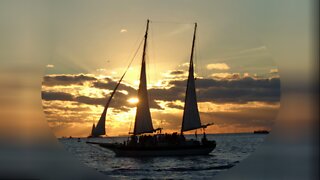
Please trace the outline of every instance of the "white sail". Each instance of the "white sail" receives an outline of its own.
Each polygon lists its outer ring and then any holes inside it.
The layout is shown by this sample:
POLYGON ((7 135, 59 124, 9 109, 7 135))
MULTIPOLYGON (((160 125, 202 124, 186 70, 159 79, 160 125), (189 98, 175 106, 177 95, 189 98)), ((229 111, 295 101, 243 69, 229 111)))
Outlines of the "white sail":
POLYGON ((147 89, 146 68, 145 58, 147 42, 148 29, 149 23, 149 19, 147 22, 147 26, 145 35, 143 52, 142 59, 141 71, 140 78, 140 82, 138 92, 138 97, 139 101, 137 105, 136 115, 135 119, 134 130, 133 134, 136 135, 144 133, 152 133, 154 130, 152 123, 152 119, 151 117, 149 105, 149 101, 147 89))
POLYGON ((183 119, 182 123, 181 132, 201 128, 201 124, 197 102, 196 92, 195 85, 194 73, 193 56, 195 41, 195 36, 196 32, 197 24, 195 24, 194 34, 193 39, 191 55, 190 59, 189 72, 187 83, 186 95, 183 115, 183 119))

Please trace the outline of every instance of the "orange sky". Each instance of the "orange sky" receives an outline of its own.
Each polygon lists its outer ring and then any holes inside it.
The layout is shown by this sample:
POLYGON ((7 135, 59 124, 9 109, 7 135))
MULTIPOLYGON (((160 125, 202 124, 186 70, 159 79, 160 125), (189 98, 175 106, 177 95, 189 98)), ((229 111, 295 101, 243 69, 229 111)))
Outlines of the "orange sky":
MULTIPOLYGON (((197 15, 186 18, 169 18, 169 15, 150 12, 150 26, 147 53, 147 74, 149 94, 151 101, 151 109, 154 126, 163 126, 166 131, 179 131, 182 117, 184 82, 186 78, 190 53, 194 22, 198 22, 198 27, 195 50, 195 71, 199 86, 198 91, 200 114, 203 123, 215 122, 215 125, 207 129, 208 133, 248 132, 257 129, 270 129, 279 108, 280 90, 279 72, 266 45, 259 40, 248 26, 239 25, 238 21, 227 18, 223 21, 212 14, 208 15, 217 21, 209 20, 205 12, 196 8, 192 12, 200 11, 197 15)), ((105 12, 110 16, 116 15, 121 11, 123 16, 129 13, 122 10, 116 11, 101 11, 100 7, 96 7, 96 12, 85 11, 83 15, 71 10, 69 15, 64 10, 52 19, 56 24, 52 36, 54 40, 51 60, 46 67, 46 74, 42 88, 43 106, 49 123, 57 136, 88 136, 93 123, 97 122, 102 111, 102 106, 118 80, 133 57, 143 38, 146 17, 144 13, 134 15, 136 19, 124 18, 122 22, 106 16, 105 12)), ((107 125, 107 135, 127 134, 134 118, 135 105, 127 101, 135 97, 138 84, 141 56, 142 52, 140 47, 118 93, 113 100, 114 106, 108 110, 107 125)), ((87 9, 80 4, 76 7, 64 7, 68 9, 87 9)))
MULTIPOLYGON (((251 132, 258 129, 271 129, 274 120, 279 108, 279 95, 270 96, 266 90, 279 91, 279 85, 273 86, 272 81, 278 79, 272 69, 268 77, 261 78, 252 76, 247 74, 231 73, 236 75, 229 75, 221 77, 201 77, 195 82, 200 83, 198 94, 200 115, 203 124, 213 122, 216 124, 207 128, 206 133, 220 133, 251 132), (232 93, 239 93, 239 97, 230 99, 230 94, 224 94, 238 86, 240 86, 239 90, 232 93), (217 99, 213 98, 220 95, 209 95, 213 91, 222 91, 220 97, 217 99), (217 83, 222 83, 221 87, 213 85, 217 83), (245 87, 249 80, 252 85, 245 87), (248 98, 247 96, 251 96, 249 92, 253 93, 252 97, 248 98), (208 81, 208 85, 202 83, 208 81), (255 88, 254 92, 251 88, 255 88), (209 93, 208 95, 200 96, 209 93)), ((44 76, 42 91, 43 104, 47 119, 56 136, 60 137, 65 136, 88 136, 94 123, 96 124, 103 110, 103 105, 110 94, 117 80, 111 77, 100 74, 57 74, 44 76)), ((184 90, 183 84, 181 90, 175 82, 184 82, 186 78, 183 66, 178 66, 182 69, 163 73, 163 79, 154 84, 151 82, 149 88, 149 95, 151 103, 151 111, 154 127, 163 127, 165 132, 179 132, 181 128, 183 99, 170 99, 171 94, 174 97, 183 96, 184 90)), ((126 135, 132 130, 133 122, 135 116, 136 92, 136 86, 135 81, 132 82, 126 81, 120 87, 108 111, 106 123, 107 135, 111 136, 126 135)), ((218 63, 215 69, 220 68, 218 63)), ((226 63, 223 67, 227 67, 226 63)))

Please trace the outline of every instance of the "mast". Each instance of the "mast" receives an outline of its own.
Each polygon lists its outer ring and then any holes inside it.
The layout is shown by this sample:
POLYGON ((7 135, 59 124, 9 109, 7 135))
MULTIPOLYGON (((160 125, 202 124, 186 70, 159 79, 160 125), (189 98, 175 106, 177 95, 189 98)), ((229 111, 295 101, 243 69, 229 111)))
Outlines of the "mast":
POLYGON ((151 115, 149 105, 149 101, 147 89, 146 68, 146 62, 145 62, 147 43, 149 24, 149 20, 147 20, 146 32, 145 33, 144 40, 144 44, 142 57, 142 61, 140 77, 140 82, 138 92, 138 97, 139 101, 137 105, 137 107, 135 121, 133 134, 136 135, 146 133, 150 133, 154 132, 154 128, 153 128, 151 115))
POLYGON ((195 85, 194 70, 194 66, 193 61, 194 51, 195 41, 196 37, 197 23, 195 23, 193 39, 192 44, 191 52, 189 69, 189 73, 187 83, 186 93, 185 100, 184 108, 182 125, 181 130, 181 134, 185 131, 187 131, 200 128, 202 127, 201 124, 197 102, 195 85))

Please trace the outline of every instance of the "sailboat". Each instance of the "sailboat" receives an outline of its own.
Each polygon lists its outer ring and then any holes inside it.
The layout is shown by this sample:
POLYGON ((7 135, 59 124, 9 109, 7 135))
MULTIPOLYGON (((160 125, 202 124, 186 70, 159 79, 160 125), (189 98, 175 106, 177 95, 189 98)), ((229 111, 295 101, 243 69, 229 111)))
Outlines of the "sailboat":
MULTIPOLYGON (((175 156, 198 155, 206 155, 213 151, 216 146, 216 142, 211 140, 206 139, 205 128, 213 124, 213 123, 202 125, 199 114, 197 103, 196 91, 194 73, 194 65, 193 61, 195 41, 196 37, 197 23, 195 23, 190 60, 185 100, 181 129, 180 134, 176 133, 170 134, 161 134, 162 127, 154 129, 152 122, 152 119, 150 111, 147 87, 146 70, 146 53, 148 36, 149 20, 147 20, 146 32, 145 33, 140 75, 140 82, 138 92, 139 103, 137 104, 137 108, 135 118, 134 128, 130 138, 127 142, 119 143, 86 142, 93 144, 97 144, 114 152, 118 156, 136 156, 140 157, 147 156, 175 156), (203 129, 203 137, 201 141, 195 140, 187 140, 184 135, 184 132, 198 129, 203 129), (152 133, 161 131, 160 133, 149 135, 152 133)), ((105 134, 105 119, 107 108, 124 75, 123 75, 119 81, 113 92, 108 100, 100 119, 96 127, 93 127, 91 135, 95 137, 105 134)))

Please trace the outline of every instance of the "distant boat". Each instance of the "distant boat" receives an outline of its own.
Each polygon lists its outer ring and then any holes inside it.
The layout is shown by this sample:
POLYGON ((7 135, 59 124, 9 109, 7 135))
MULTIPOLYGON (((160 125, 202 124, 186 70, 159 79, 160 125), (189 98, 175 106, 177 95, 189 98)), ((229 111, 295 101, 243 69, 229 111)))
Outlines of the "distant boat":
POLYGON ((254 134, 269 134, 269 131, 267 130, 258 130, 254 131, 254 134))
MULTIPOLYGON (((180 134, 176 133, 170 134, 162 134, 161 132, 162 128, 158 128, 154 129, 150 111, 147 87, 146 70, 146 54, 148 34, 149 24, 149 19, 147 21, 146 31, 144 37, 144 42, 140 75, 140 82, 138 92, 139 103, 137 105, 134 127, 134 129, 129 140, 123 143, 112 143, 90 142, 86 143, 97 144, 103 147, 111 150, 118 156, 174 156, 197 155, 206 155, 213 151, 216 146, 216 142, 208 140, 205 133, 205 128, 214 124, 210 123, 205 125, 201 124, 197 102, 195 83, 193 58, 197 26, 195 22, 191 53, 189 67, 189 73, 187 83, 185 101, 181 129, 180 134), (197 129, 203 129, 203 136, 201 142, 197 140, 186 140, 183 134, 186 131, 195 130, 197 129), (156 134, 152 134, 155 132, 159 132, 156 134)), ((98 137, 105 134, 105 121, 107 109, 116 90, 125 74, 124 73, 108 100, 98 123, 97 126, 92 128, 91 137, 98 137)))

